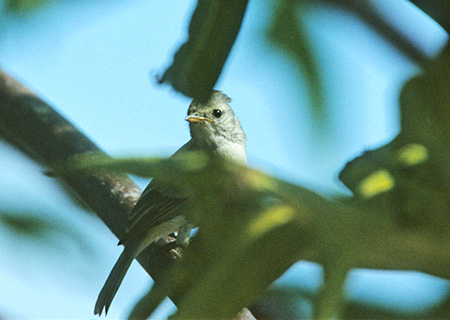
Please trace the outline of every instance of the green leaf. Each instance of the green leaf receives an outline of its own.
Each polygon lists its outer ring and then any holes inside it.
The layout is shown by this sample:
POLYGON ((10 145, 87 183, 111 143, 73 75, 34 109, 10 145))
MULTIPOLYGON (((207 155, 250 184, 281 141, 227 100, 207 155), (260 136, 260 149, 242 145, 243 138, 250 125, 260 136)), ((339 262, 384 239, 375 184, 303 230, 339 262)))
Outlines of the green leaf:
MULTIPOLYGON (((56 172, 56 174, 69 174, 75 172, 83 171, 89 173, 94 173, 98 171, 110 171, 127 172, 139 176, 152 178, 160 172, 162 172, 161 180, 176 180, 180 172, 185 174, 190 173, 194 173, 199 171, 210 165, 208 156, 202 152, 198 151, 192 151, 178 155, 172 158, 132 158, 114 159, 102 153, 94 153, 82 154, 59 166, 56 172)), ((50 175, 54 175, 55 173, 48 173, 50 175)))
POLYGON ((199 0, 189 26, 189 37, 186 43, 183 44, 175 55, 172 65, 167 69, 162 77, 159 81, 162 83, 166 82, 171 84, 173 88, 187 96, 203 101, 207 100, 222 71, 223 67, 235 41, 241 26, 247 6, 249 0, 199 0))
POLYGON ((3 227, 5 229, 12 232, 23 240, 27 240, 34 241, 38 240, 52 248, 58 248, 61 243, 54 240, 64 236, 64 239, 72 241, 71 247, 77 246, 83 253, 88 254, 92 253, 91 245, 85 241, 83 234, 82 234, 72 226, 59 220, 56 220, 52 217, 46 217, 41 215, 40 212, 28 212, 24 213, 15 211, 0 211, 0 223, 3 227))
POLYGON ((4 212, 0 212, 0 223, 4 225, 4 227, 10 230, 19 235, 30 237, 34 237, 41 238, 45 236, 51 232, 53 224, 49 221, 47 221, 41 218, 37 217, 14 212, 12 213, 4 212))
POLYGON ((5 2, 5 9, 10 12, 17 14, 27 14, 32 12, 47 5, 54 0, 8 0, 6 1, 5 2))
MULTIPOLYGON (((250 305, 265 291, 267 287, 295 263, 308 242, 308 236, 304 231, 304 222, 309 220, 318 211, 327 212, 334 211, 341 220, 345 215, 339 216, 340 209, 335 208, 326 200, 302 188, 289 184, 253 170, 236 166, 229 167, 212 163, 208 167, 193 174, 185 171, 178 171, 172 178, 178 181, 178 187, 190 192, 188 217, 200 227, 195 238, 187 249, 181 262, 175 265, 170 277, 170 283, 166 284, 169 292, 179 298, 178 311, 173 318, 180 319, 203 318, 209 319, 224 318, 232 318, 244 307, 250 305), (302 205, 297 204, 299 195, 302 200, 302 205)), ((336 218, 330 227, 325 228, 325 234, 317 237, 323 242, 322 247, 334 253, 323 255, 323 260, 340 258, 343 251, 345 258, 338 259, 337 269, 344 260, 342 271, 346 270, 353 260, 347 257, 352 253, 345 241, 353 240, 352 231, 335 228, 336 218), (336 246, 343 249, 335 250, 336 246)), ((136 312, 140 314, 148 314, 155 308, 151 302, 147 311, 141 303, 136 312)), ((343 273, 339 272, 339 281, 331 281, 333 294, 342 282, 343 273)), ((150 292, 148 297, 156 297, 160 295, 150 292)), ((162 177, 166 174, 160 171, 157 178, 162 177)), ((324 225, 327 220, 325 216, 321 220, 324 225)))
POLYGON ((318 64, 315 57, 307 34, 299 13, 301 8, 301 1, 293 0, 279 0, 273 11, 273 15, 271 24, 267 32, 269 42, 288 55, 296 64, 300 72, 304 73, 306 77, 312 102, 313 112, 317 119, 321 119, 325 115, 324 110, 324 104, 323 85, 318 64))
POLYGON ((312 240, 312 234, 320 249, 320 260, 329 266, 327 276, 328 282, 324 289, 323 302, 318 314, 337 314, 340 310, 340 290, 347 271, 354 263, 356 236, 360 236, 360 230, 347 226, 346 221, 357 221, 355 213, 338 203, 331 202, 305 189, 272 177, 261 172, 213 158, 208 159, 201 152, 186 153, 185 158, 153 159, 129 159, 113 160, 103 156, 87 158, 68 166, 67 170, 125 170, 156 177, 159 181, 176 188, 187 195, 189 205, 183 214, 200 229, 180 260, 173 268, 168 281, 160 285, 138 304, 132 315, 148 315, 153 311, 163 295, 162 290, 177 298, 179 308, 175 318, 232 318, 245 307, 252 304, 271 284, 297 261, 312 240), (313 220, 313 232, 304 227, 313 220), (328 215, 333 212, 333 219, 328 215))
POLYGON ((270 286, 251 308, 251 310, 255 315, 259 319, 307 319, 311 318, 310 306, 313 299, 313 295, 305 290, 297 287, 282 285, 273 285, 275 286, 270 286))

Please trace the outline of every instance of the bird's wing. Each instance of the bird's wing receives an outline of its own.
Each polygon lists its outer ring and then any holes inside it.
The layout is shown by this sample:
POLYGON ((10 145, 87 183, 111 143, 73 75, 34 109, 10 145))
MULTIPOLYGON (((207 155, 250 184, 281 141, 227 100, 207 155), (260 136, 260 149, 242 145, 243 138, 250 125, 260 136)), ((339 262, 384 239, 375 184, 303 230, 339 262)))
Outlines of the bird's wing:
POLYGON ((148 233, 153 228, 181 214, 181 206, 186 202, 186 198, 182 197, 160 185, 156 184, 152 181, 144 191, 129 217, 127 228, 127 234, 135 236, 148 233))
MULTIPOLYGON (((182 214, 183 206, 187 200, 184 196, 172 189, 167 187, 155 180, 152 180, 142 193, 136 205, 130 213, 126 230, 126 235, 121 241, 121 243, 125 243, 130 237, 145 237, 145 235, 155 227, 160 225, 165 222, 182 214)), ((186 151, 192 150, 191 141, 189 141, 176 152, 172 157, 174 157, 186 151)))

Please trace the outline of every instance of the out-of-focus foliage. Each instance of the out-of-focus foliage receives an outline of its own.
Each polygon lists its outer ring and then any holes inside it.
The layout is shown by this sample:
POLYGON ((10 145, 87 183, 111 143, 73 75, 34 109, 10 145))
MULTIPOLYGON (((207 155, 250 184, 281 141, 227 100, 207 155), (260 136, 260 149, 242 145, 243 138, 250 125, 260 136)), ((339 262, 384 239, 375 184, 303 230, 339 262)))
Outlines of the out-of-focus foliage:
POLYGON ((41 240, 41 243, 50 247, 58 247, 57 239, 63 235, 65 239, 69 240, 81 249, 84 253, 91 253, 92 249, 91 244, 87 243, 81 233, 72 226, 59 220, 57 221, 52 218, 48 218, 41 215, 11 211, 2 211, 0 214, 0 225, 7 230, 24 240, 29 239, 34 241, 41 240))
POLYGON ((448 47, 437 60, 429 66, 424 74, 414 78, 407 83, 402 92, 401 107, 401 118, 402 130, 398 137, 391 143, 374 151, 367 152, 363 155, 349 163, 341 173, 340 178, 355 194, 359 199, 387 213, 391 213, 403 223, 420 223, 423 228, 425 224, 435 225, 435 232, 445 225, 449 226, 450 222, 445 218, 450 211, 450 204, 447 196, 450 192, 450 114, 448 105, 450 81, 449 72, 450 68, 448 47))
MULTIPOLYGON (((449 159, 450 151, 450 110, 449 106, 450 96, 449 88, 450 84, 449 69, 450 71, 450 47, 447 45, 439 58, 429 64, 424 73, 410 80, 405 86, 402 92, 400 109, 401 113, 401 120, 402 132, 412 138, 420 142, 430 144, 441 144, 438 154, 442 154, 449 159)), ((444 169, 447 174, 450 170, 448 166, 444 169)))
POLYGON ((445 29, 449 32, 450 30, 450 2, 446 0, 409 0, 413 3, 423 11, 431 17, 445 29))
POLYGON ((166 284, 158 284, 140 304, 130 318, 151 314, 163 296, 169 292, 177 298, 179 308, 175 318, 231 318, 243 308, 249 305, 274 281, 299 259, 304 250, 310 250, 311 241, 318 242, 321 249, 320 259, 326 262, 325 275, 328 280, 323 290, 321 303, 316 312, 324 319, 340 310, 340 295, 346 272, 351 268, 355 237, 361 237, 359 230, 343 223, 336 227, 336 220, 351 220, 356 213, 349 208, 322 198, 307 190, 272 177, 260 172, 208 158, 203 154, 195 152, 179 158, 161 161, 157 159, 115 160, 98 157, 79 158, 76 162, 68 164, 69 170, 126 170, 134 174, 154 177, 170 186, 175 186, 188 196, 190 210, 189 217, 200 228, 181 261, 175 265, 166 284), (313 233, 310 228, 311 218, 318 227, 313 233), (335 219, 327 219, 330 212, 336 213, 335 219))
POLYGON ((222 71, 223 67, 235 41, 242 23, 248 2, 248 0, 199 0, 189 26, 189 37, 186 43, 183 44, 175 55, 173 63, 165 72, 160 81, 170 83, 174 89, 190 97, 199 99, 201 101, 206 101, 210 94, 222 71))
MULTIPOLYGON (((309 311, 315 298, 314 294, 308 291, 303 290, 297 287, 284 285, 271 287, 263 294, 257 304, 251 308, 254 313, 257 319, 311 319, 309 311)), ((349 299, 346 303, 341 319, 366 319, 370 320, 381 319, 379 320, 389 319, 393 320, 400 319, 420 320, 424 319, 433 320, 444 319, 448 318, 450 308, 449 299, 444 300, 443 302, 431 310, 425 310, 414 314, 405 310, 394 310, 387 307, 381 307, 367 302, 362 299, 349 299)))
MULTIPOLYGON (((213 162, 203 154, 195 153, 171 160, 152 159, 112 160, 102 156, 78 160, 62 170, 116 170, 154 177, 167 184, 182 189, 189 197, 191 211, 189 216, 200 228, 195 238, 187 249, 182 260, 174 266, 165 282, 158 283, 141 302, 132 315, 146 316, 152 313, 168 292, 177 298, 179 309, 173 318, 231 318, 244 307, 250 305, 282 274, 301 257, 307 256, 324 265, 324 287, 315 299, 315 316, 319 319, 329 319, 343 314, 349 317, 361 318, 368 313, 373 318, 387 316, 384 312, 344 311, 342 289, 347 273, 362 256, 361 252, 369 247, 370 236, 382 236, 384 231, 401 231, 403 236, 412 230, 426 240, 430 234, 438 244, 448 243, 450 175, 450 113, 448 108, 450 80, 449 73, 450 67, 448 50, 441 57, 425 69, 423 74, 411 80, 403 89, 401 105, 402 132, 392 144, 365 154, 349 164, 341 174, 341 178, 356 196, 345 205, 339 202, 327 200, 307 190, 254 170, 213 162), (397 221, 413 223, 399 225, 397 221)), ((248 1, 212 1, 200 0, 191 22, 188 42, 181 47, 161 81, 171 83, 174 88, 189 96, 205 99, 217 80, 238 33, 248 1)), ((301 9, 301 1, 279 0, 268 35, 271 41, 291 56, 297 64, 307 75, 317 110, 321 110, 323 95, 318 68, 297 12, 301 9)), ((52 230, 54 224, 2 213, 0 220, 12 230, 26 235, 41 236, 52 230)), ((48 1, 7 1, 6 8, 20 12, 34 8, 48 1)), ((444 304, 435 314, 443 318, 448 317, 448 304, 444 304)), ((280 294, 278 301, 284 298, 290 305, 298 298, 294 293, 288 296, 280 294)), ((420 249, 422 243, 410 244, 420 249)), ((286 307, 287 313, 292 314, 294 310, 286 307)), ((433 266, 425 266, 440 274, 433 266)), ((448 275, 448 271, 442 269, 442 275, 448 275)), ((425 246, 423 252, 433 249, 425 246)))
POLYGON ((296 287, 282 286, 270 286, 251 308, 253 313, 257 319, 310 319, 312 304, 314 298, 312 294, 296 287))
MULTIPOLYGON (((439 216, 448 212, 450 208, 445 195, 450 192, 448 175, 444 172, 448 169, 440 167, 444 162, 439 160, 442 154, 438 155, 422 144, 406 140, 399 137, 389 144, 377 150, 365 152, 362 156, 350 162, 340 174, 340 178, 354 193, 358 200, 385 214, 392 215, 400 223, 407 225, 429 223, 439 216)), ((444 222, 438 219, 438 226, 444 222)))
POLYGON ((0 222, 4 227, 17 234, 22 236, 31 237, 45 237, 50 231, 55 226, 48 221, 43 219, 40 217, 36 217, 15 212, 0 212, 0 222))
MULTIPOLYGON (((180 262, 175 265, 166 282, 158 284, 139 304, 131 316, 149 316, 168 292, 177 297, 179 309, 174 318, 231 318, 244 307, 252 304, 267 288, 308 250, 313 242, 319 256, 314 258, 324 266, 324 285, 314 304, 316 319, 329 319, 345 312, 342 289, 348 271, 355 266, 363 250, 372 246, 370 232, 380 241, 380 235, 395 231, 397 227, 412 228, 412 232, 440 241, 440 237, 447 237, 449 227, 447 194, 449 189, 447 175, 448 167, 448 140, 439 138, 447 135, 447 123, 441 119, 445 114, 437 116, 435 110, 444 95, 439 89, 433 88, 439 97, 424 95, 421 90, 413 90, 416 104, 409 103, 411 99, 402 100, 402 119, 410 119, 403 124, 405 130, 394 143, 375 151, 369 152, 349 164, 340 176, 355 194, 354 200, 348 201, 357 211, 338 202, 325 200, 309 191, 254 170, 214 161, 201 153, 191 153, 182 158, 165 160, 155 159, 113 160, 103 156, 82 158, 68 165, 72 170, 121 170, 139 175, 156 177, 161 181, 184 191, 188 197, 191 209, 190 218, 201 228, 180 262), (426 106, 428 117, 409 116, 423 113, 426 106)), ((421 81, 434 83, 441 73, 431 68, 428 75, 420 77, 421 81)), ((437 81, 445 87, 445 81, 437 81)))
POLYGON ((299 71, 305 74, 308 86, 309 86, 313 112, 318 120, 324 120, 324 89, 320 75, 320 71, 309 39, 301 19, 302 1, 292 0, 279 0, 273 8, 271 21, 271 25, 267 31, 268 38, 271 44, 287 54, 296 64, 299 71))
POLYGON ((55 0, 5 0, 4 8, 6 11, 21 15, 22 14, 27 14, 32 12, 35 10, 45 6, 54 1, 55 0))

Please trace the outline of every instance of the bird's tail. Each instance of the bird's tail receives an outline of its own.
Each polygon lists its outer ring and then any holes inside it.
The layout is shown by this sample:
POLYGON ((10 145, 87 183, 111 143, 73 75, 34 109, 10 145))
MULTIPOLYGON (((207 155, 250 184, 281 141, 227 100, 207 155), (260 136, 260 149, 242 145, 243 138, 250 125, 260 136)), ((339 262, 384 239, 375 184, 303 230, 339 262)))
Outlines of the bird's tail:
POLYGON ((110 305, 118 289, 124 278, 126 273, 138 252, 138 246, 130 246, 125 248, 112 270, 98 297, 93 314, 97 314, 101 315, 104 308, 105 310, 105 314, 107 314, 110 305))

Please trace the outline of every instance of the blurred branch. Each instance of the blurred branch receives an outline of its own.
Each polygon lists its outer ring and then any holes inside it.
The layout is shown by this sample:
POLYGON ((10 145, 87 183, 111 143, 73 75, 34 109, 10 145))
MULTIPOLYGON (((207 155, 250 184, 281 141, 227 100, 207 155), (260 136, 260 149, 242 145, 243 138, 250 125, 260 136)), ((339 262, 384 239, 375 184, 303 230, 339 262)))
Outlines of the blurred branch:
POLYGON ((324 90, 319 68, 309 40, 299 13, 301 6, 301 1, 293 0, 278 1, 278 5, 273 10, 271 23, 267 32, 267 36, 271 43, 289 55, 297 65, 298 70, 305 73, 312 103, 314 114, 316 118, 322 120, 326 115, 324 112, 324 90))
MULTIPOLYGON (((425 65, 430 59, 421 48, 416 45, 413 41, 409 39, 387 21, 370 1, 350 0, 320 0, 325 2, 334 3, 345 8, 354 13, 367 23, 368 25, 372 27, 385 38, 395 47, 411 60, 421 66, 425 65)), ((304 0, 309 1, 311 0, 304 0)))
MULTIPOLYGON (((60 115, 48 104, 23 85, 4 72, 0 70, 0 132, 22 150, 51 169, 57 170, 65 162, 85 154, 100 154, 107 157, 104 153, 81 132, 69 122, 60 115)), ((119 239, 123 236, 125 229, 127 216, 135 204, 141 192, 140 188, 125 174, 97 170, 87 172, 63 173, 60 177, 103 221, 119 239)), ((167 244, 174 240, 167 236, 138 256, 137 260, 152 277, 156 281, 162 278, 176 255, 174 251, 167 254, 167 244)), ((249 313, 244 311, 241 319, 249 319, 249 313)))
MULTIPOLYGON (((324 93, 323 82, 321 78, 320 68, 316 60, 308 33, 305 29, 303 21, 302 8, 305 3, 314 3, 317 1, 305 0, 278 0, 274 7, 271 19, 271 23, 267 31, 268 40, 274 45, 289 56, 297 65, 298 70, 304 73, 306 77, 313 108, 313 113, 318 119, 322 121, 326 115, 324 111, 324 93)), ((407 57, 419 65, 424 66, 431 60, 414 40, 409 38, 389 22, 370 1, 348 0, 321 0, 321 2, 334 4, 337 6, 342 7, 357 15, 407 57)), ((446 7, 450 7, 447 3, 446 7)))
POLYGON ((433 19, 435 21, 439 24, 449 33, 450 31, 450 2, 447 0, 409 0, 414 4, 433 19))

